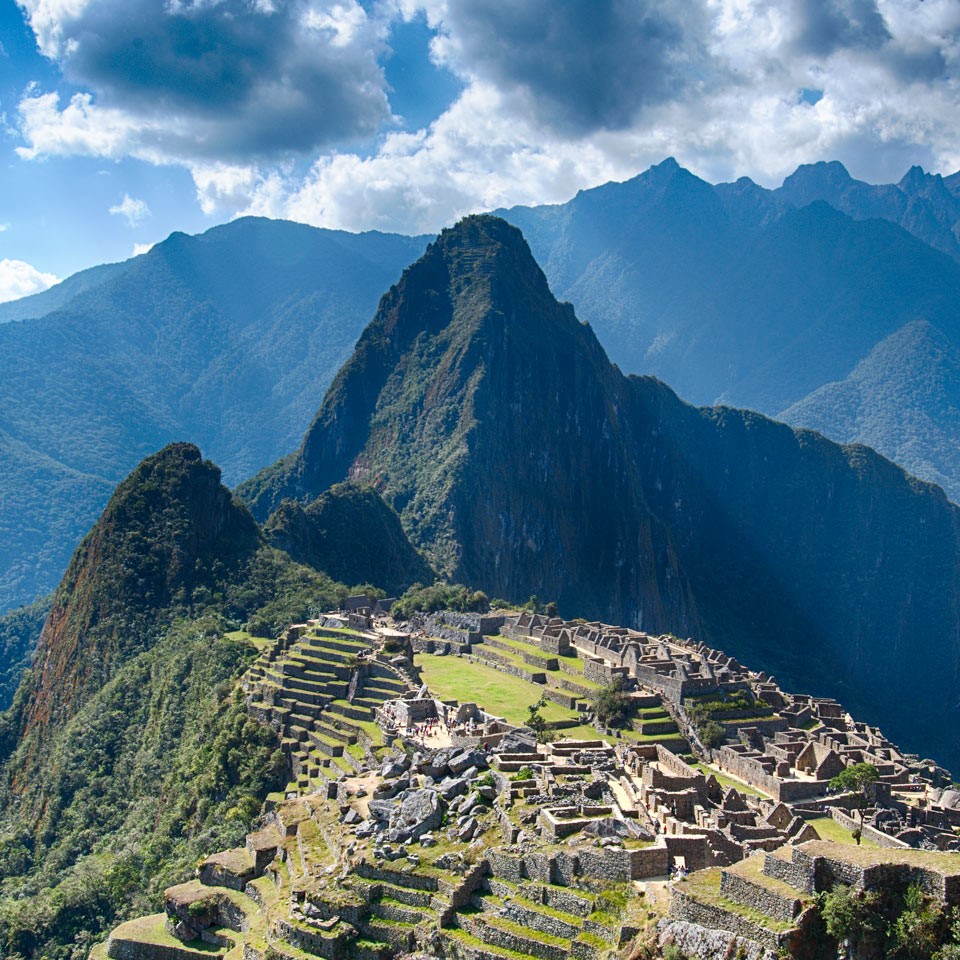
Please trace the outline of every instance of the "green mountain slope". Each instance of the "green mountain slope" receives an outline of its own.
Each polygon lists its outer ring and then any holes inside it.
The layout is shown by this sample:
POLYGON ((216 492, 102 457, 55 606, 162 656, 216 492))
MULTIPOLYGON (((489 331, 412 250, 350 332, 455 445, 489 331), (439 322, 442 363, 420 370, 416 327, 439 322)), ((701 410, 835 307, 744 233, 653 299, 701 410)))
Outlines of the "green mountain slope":
POLYGON ((214 455, 231 481, 250 474, 294 445, 321 401, 325 389, 375 307, 380 293, 424 247, 418 239, 372 233, 356 235, 267 220, 245 219, 191 238, 177 233, 142 256, 63 285, 20 306, 29 313, 44 310, 42 317, 0 324, 0 475, 6 495, 0 502, 0 578, 0 611, 55 587, 77 542, 103 508, 111 489, 143 458, 170 441, 186 436, 214 455))
POLYGON ((294 500, 285 501, 267 520, 263 531, 269 543, 286 553, 295 561, 325 572, 336 580, 351 584, 371 583, 395 597, 417 582, 433 583, 434 573, 410 543, 403 531, 398 517, 372 488, 339 483, 304 507, 294 500))
POLYGON ((264 620, 272 628, 333 605, 348 589, 266 545, 252 517, 220 483, 220 471, 190 444, 171 444, 139 465, 116 490, 99 521, 80 545, 55 596, 33 663, 0 725, 0 951, 4 957, 82 958, 106 925, 145 908, 166 884, 189 877, 198 856, 214 846, 233 845, 241 839, 265 794, 280 784, 286 772, 273 732, 250 719, 235 682, 257 653, 249 640, 232 633, 248 619, 264 620))
POLYGON ((474 217, 445 232, 382 300, 380 310, 330 389, 298 451, 237 490, 263 518, 285 497, 309 503, 334 481, 367 478, 397 511, 411 540, 442 574, 495 595, 555 597, 567 613, 697 635, 806 690, 843 697, 843 701, 901 741, 957 765, 960 747, 954 739, 960 623, 960 515, 937 487, 916 480, 866 447, 845 447, 740 410, 690 407, 658 380, 624 377, 607 359, 589 327, 578 322, 570 306, 556 303, 519 232, 493 217, 474 217))
POLYGON ((940 484, 956 498, 956 477, 960 476, 960 348, 932 324, 925 321, 916 321, 901 328, 880 342, 843 380, 826 384, 780 413, 780 418, 795 425, 810 427, 844 441, 859 440, 887 454, 910 471, 940 484), (895 410, 898 416, 893 420, 888 413, 895 410))

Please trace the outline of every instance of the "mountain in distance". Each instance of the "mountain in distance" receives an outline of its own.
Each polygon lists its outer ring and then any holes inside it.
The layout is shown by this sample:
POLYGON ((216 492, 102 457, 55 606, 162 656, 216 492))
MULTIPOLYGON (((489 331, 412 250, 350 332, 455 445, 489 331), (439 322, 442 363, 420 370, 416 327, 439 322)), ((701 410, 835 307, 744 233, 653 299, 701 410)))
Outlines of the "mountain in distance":
POLYGON ((440 574, 497 596, 553 598, 566 614, 693 635, 777 676, 788 687, 835 696, 899 741, 957 766, 960 750, 955 735, 960 618, 960 513, 935 486, 916 480, 865 446, 840 447, 814 432, 793 429, 756 414, 723 407, 695 409, 654 378, 625 377, 608 360, 590 326, 578 322, 570 305, 556 303, 520 232, 495 217, 472 217, 442 234, 389 292, 333 384, 298 450, 237 489, 261 520, 289 497, 308 504, 332 484, 348 478, 371 483, 398 512, 408 535, 440 574))
POLYGON ((783 412, 781 417, 789 423, 818 430, 843 442, 858 441, 887 452, 897 463, 910 464, 914 471, 950 490, 956 490, 956 478, 960 476, 960 450, 956 444, 960 433, 960 348, 930 323, 918 320, 897 330, 882 341, 841 381, 825 384, 783 412), (898 421, 886 414, 894 409, 901 411, 898 421), (890 374, 894 368, 899 374, 894 378, 890 374))
POLYGON ((380 293, 424 247, 421 239, 373 233, 355 235, 285 222, 249 218, 218 227, 194 238, 177 233, 138 258, 83 273, 44 293, 0 309, 0 349, 0 481, 4 494, 0 508, 0 612, 54 588, 77 542, 102 509, 115 485, 143 458, 170 441, 188 436, 220 462, 231 483, 272 461, 296 442, 375 306, 380 293), (22 314, 45 312, 29 320, 22 314))
MULTIPOLYGON (((809 395, 828 384, 843 382, 878 345, 909 324, 924 321, 955 347, 960 347, 960 272, 949 230, 941 235, 922 230, 922 222, 955 223, 959 205, 954 178, 930 177, 915 169, 896 187, 873 187, 852 180, 838 163, 801 168, 775 192, 746 180, 712 186, 669 159, 629 181, 582 191, 567 204, 502 211, 504 217, 522 229, 557 295, 574 303, 579 316, 591 324, 611 357, 624 371, 658 376, 695 404, 728 403, 789 420, 809 395), (918 212, 923 203, 936 206, 926 219, 918 212)), ((893 436, 903 422, 935 421, 950 399, 914 387, 911 368, 903 368, 888 350, 883 378, 890 384, 868 418, 884 428, 854 435, 825 411, 816 427, 835 439, 872 443, 893 436)), ((942 432, 931 444, 926 436, 906 437, 897 445, 885 440, 878 450, 919 475, 941 483, 952 497, 960 500, 960 437, 942 432)))
POLYGON ((960 177, 956 174, 945 178, 937 174, 928 174, 918 166, 911 167, 898 184, 873 185, 853 178, 840 162, 821 162, 801 166, 771 195, 795 207, 804 206, 821 199, 855 220, 882 219, 896 223, 908 232, 956 260, 960 260, 960 177))

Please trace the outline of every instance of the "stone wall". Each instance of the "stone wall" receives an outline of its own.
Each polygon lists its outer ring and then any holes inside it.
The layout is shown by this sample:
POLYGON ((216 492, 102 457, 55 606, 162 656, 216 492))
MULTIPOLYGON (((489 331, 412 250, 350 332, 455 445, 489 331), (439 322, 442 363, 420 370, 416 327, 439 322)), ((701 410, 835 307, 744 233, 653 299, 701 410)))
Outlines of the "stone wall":
POLYGON ((768 888, 752 882, 733 873, 721 871, 720 891, 722 895, 735 902, 754 909, 767 916, 777 920, 790 922, 798 915, 801 909, 800 899, 785 897, 768 888))
POLYGON ((752 940, 773 951, 777 951, 781 942, 781 937, 771 931, 740 916, 718 907, 695 900, 678 886, 674 884, 669 911, 669 917, 717 930, 724 930, 749 940, 752 940))
POLYGON ((809 865, 784 860, 768 853, 765 857, 763 872, 766 876, 782 881, 803 892, 811 894, 815 892, 815 877, 809 865))
POLYGON ((668 919, 660 922, 658 929, 658 939, 661 947, 670 944, 676 945, 684 956, 697 958, 697 960, 729 960, 732 956, 743 960, 776 960, 777 955, 772 949, 753 940, 744 938, 724 930, 707 929, 697 924, 675 919, 668 919))
MULTIPOLYGON (((862 836, 874 842, 880 847, 890 849, 909 849, 909 844, 879 830, 868 824, 864 824, 862 828, 862 836)), ((848 815, 835 805, 830 811, 833 819, 847 829, 852 831, 860 828, 859 820, 848 815)))

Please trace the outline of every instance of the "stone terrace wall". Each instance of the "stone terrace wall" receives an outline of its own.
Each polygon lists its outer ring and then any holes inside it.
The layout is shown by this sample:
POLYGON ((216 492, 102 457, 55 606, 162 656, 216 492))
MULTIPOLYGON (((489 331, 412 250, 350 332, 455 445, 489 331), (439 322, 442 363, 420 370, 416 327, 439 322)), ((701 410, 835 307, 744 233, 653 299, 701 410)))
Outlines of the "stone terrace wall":
MULTIPOLYGON (((863 836, 871 840, 881 847, 891 849, 909 849, 909 844, 879 830, 868 824, 864 824, 862 830, 863 836)), ((834 820, 846 828, 852 831, 860 828, 859 821, 845 813, 837 807, 831 807, 831 815, 834 820)))
POLYGON ((729 899, 758 911, 766 916, 782 921, 791 921, 800 913, 801 905, 800 899, 784 897, 767 888, 751 882, 737 875, 723 871, 721 875, 720 890, 721 894, 729 899))
POLYGON ((724 930, 757 942, 776 951, 781 944, 781 937, 768 930, 737 915, 717 907, 697 901, 681 889, 679 885, 673 885, 669 916, 673 919, 683 920, 710 928, 724 930))

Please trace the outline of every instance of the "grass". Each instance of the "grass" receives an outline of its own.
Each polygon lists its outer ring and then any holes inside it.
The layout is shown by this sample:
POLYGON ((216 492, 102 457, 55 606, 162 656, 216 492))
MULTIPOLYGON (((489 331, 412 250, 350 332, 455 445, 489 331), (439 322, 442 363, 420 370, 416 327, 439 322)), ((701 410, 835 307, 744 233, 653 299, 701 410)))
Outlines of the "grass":
MULTIPOLYGON (((543 693, 543 687, 485 665, 454 656, 417 655, 417 662, 424 681, 435 695, 442 699, 476 703, 488 712, 504 718, 512 724, 525 724, 528 719, 528 707, 536 703, 543 693)), ((549 701, 540 711, 546 721, 576 718, 577 714, 549 701)))
MULTIPOLYGON (((850 831, 831 817, 827 816, 808 819, 808 821, 817 831, 822 840, 828 840, 836 843, 855 847, 856 843, 850 831)), ((878 845, 866 837, 862 837, 861 846, 866 848, 879 849, 878 845)))
POLYGON ((736 789, 738 793, 745 795, 750 795, 769 799, 769 795, 754 787, 732 778, 724 774, 714 767, 702 762, 696 762, 689 764, 699 770, 708 776, 712 774, 724 789, 732 788, 736 789))
POLYGON ((112 936, 115 939, 131 940, 155 946, 171 948, 198 955, 219 955, 224 952, 224 948, 199 940, 195 940, 185 944, 171 935, 165 928, 166 914, 157 914, 135 919, 122 924, 113 931, 112 936))
POLYGON ((841 850, 823 841, 814 841, 803 845, 802 849, 814 856, 829 856, 862 866, 868 866, 878 864, 903 864, 941 871, 950 875, 960 875, 960 853, 906 849, 897 849, 861 846, 843 846, 841 850))
POLYGON ((775 920, 756 910, 730 900, 720 894, 720 868, 713 867, 692 873, 685 881, 679 882, 678 888, 701 902, 715 906, 737 915, 761 927, 777 932, 782 932, 794 926, 793 922, 775 920))

